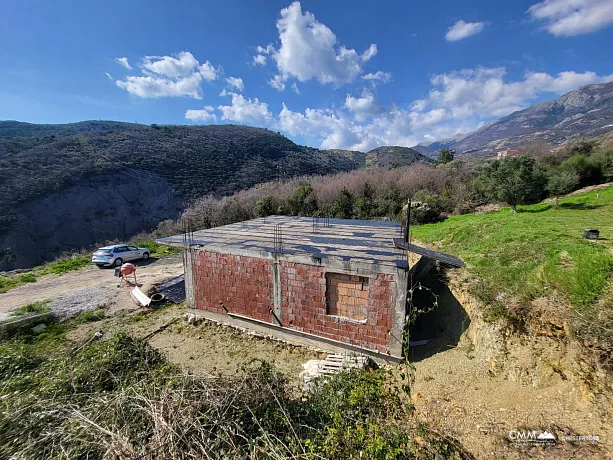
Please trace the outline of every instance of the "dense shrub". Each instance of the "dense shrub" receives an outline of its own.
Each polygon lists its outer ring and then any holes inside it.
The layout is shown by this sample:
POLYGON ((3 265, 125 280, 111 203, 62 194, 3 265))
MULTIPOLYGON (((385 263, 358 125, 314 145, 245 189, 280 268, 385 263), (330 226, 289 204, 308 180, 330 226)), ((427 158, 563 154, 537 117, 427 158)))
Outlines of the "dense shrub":
MULTIPOLYGON (((422 203, 412 218, 413 223, 435 222, 451 214, 472 213, 480 204, 504 202, 513 205, 536 202, 548 196, 556 197, 574 190, 585 183, 613 179, 613 134, 597 141, 556 148, 542 143, 533 143, 522 149, 523 155, 496 160, 455 160, 445 164, 432 165, 420 163, 397 169, 363 169, 326 176, 311 176, 264 183, 228 196, 218 198, 210 195, 194 201, 183 214, 182 219, 189 221, 192 229, 204 229, 229 223, 274 214, 309 216, 324 216, 365 219, 402 219, 409 198, 422 203), (574 184, 573 176, 578 178, 574 184)), ((181 231, 183 225, 166 222, 158 228, 156 236, 165 236, 174 229, 176 234, 181 231)))
POLYGON ((351 219, 353 216, 354 203, 354 199, 353 194, 348 191, 344 186, 338 196, 338 197, 334 202, 332 206, 331 212, 331 216, 333 217, 345 219, 351 219))
POLYGON ((333 376, 327 381, 317 381, 311 393, 302 394, 266 362, 253 362, 237 372, 235 377, 199 377, 185 375, 165 361, 161 354, 144 342, 119 334, 86 346, 73 355, 56 351, 52 352, 37 339, 24 339, 0 345, 0 458, 171 458, 175 459, 208 458, 363 458, 367 459, 390 458, 466 458, 459 444, 437 434, 412 416, 412 405, 387 371, 354 371, 333 376))
POLYGON ((599 165, 593 158, 587 157, 582 154, 575 154, 559 166, 564 171, 565 171, 578 177, 579 184, 581 187, 595 184, 600 182, 601 176, 601 170, 599 165))
POLYGON ((279 206, 275 206, 275 202, 272 196, 268 195, 264 195, 266 196, 261 197, 255 205, 253 211, 254 217, 264 217, 275 214, 278 207, 279 206))
POLYGON ((545 168, 537 163, 534 158, 525 156, 507 157, 501 160, 491 161, 477 179, 478 187, 489 201, 501 201, 506 203, 516 210, 516 205, 535 203, 546 196, 547 177, 545 168))

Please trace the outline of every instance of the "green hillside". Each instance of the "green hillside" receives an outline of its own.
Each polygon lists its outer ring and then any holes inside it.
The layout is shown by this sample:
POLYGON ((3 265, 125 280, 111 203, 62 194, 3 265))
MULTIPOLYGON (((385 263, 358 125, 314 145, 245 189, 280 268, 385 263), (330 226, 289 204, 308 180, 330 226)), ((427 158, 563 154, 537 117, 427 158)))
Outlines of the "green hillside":
POLYGON ((490 306, 489 315, 491 319, 504 316, 519 320, 529 312, 529 302, 539 297, 547 297, 555 301, 561 312, 564 303, 571 305, 576 315, 598 318, 601 311, 610 317, 613 288, 613 186, 602 190, 580 194, 562 199, 558 209, 547 203, 519 207, 520 213, 511 213, 509 208, 487 214, 454 216, 443 222, 414 228, 413 234, 416 239, 456 254, 466 261, 469 271, 479 279, 473 292, 490 306), (590 241, 583 238, 585 228, 600 229, 601 240, 590 241), (520 308, 513 310, 508 307, 517 303, 520 308))
POLYGON ((27 267, 47 261, 67 250, 85 247, 111 239, 126 238, 141 231, 150 231, 162 220, 176 217, 193 199, 211 194, 224 195, 268 181, 304 175, 322 175, 361 168, 364 164, 364 155, 350 152, 331 152, 300 146, 278 133, 266 129, 232 125, 186 126, 147 126, 127 123, 91 121, 66 125, 36 125, 14 122, 0 122, 0 262, 0 270, 27 267))
POLYGON ((412 148, 397 146, 383 146, 369 151, 366 155, 366 165, 384 168, 395 168, 407 166, 418 162, 431 164, 435 162, 430 158, 419 153, 419 152, 412 148))
POLYGON ((131 123, 112 121, 99 121, 93 120, 67 124, 37 124, 14 121, 0 121, 0 139, 31 138, 60 137, 84 133, 101 132, 117 132, 131 130, 138 130, 146 127, 146 125, 131 123))
POLYGON ((111 122, 105 130, 86 131, 66 136, 61 135, 82 126, 101 128, 95 121, 83 124, 58 125, 56 137, 34 138, 36 132, 52 135, 51 125, 44 125, 38 132, 30 125, 18 132, 30 131, 31 137, 19 138, 7 135, 0 123, 0 173, 4 179, 0 189, 0 206, 27 199, 42 193, 47 193, 101 173, 117 171, 127 168, 136 168, 154 173, 168 179, 179 197, 193 198, 214 192, 227 193, 280 177, 308 174, 325 174, 361 167, 360 160, 345 154, 330 153, 299 146, 280 134, 264 129, 230 125, 152 127, 111 122))

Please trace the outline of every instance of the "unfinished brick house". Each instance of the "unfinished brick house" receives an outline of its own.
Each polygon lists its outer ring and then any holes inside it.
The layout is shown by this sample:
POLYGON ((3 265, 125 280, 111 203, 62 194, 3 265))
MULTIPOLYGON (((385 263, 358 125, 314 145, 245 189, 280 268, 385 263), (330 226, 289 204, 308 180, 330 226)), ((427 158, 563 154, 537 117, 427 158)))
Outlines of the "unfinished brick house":
POLYGON ((355 351, 377 359, 398 360, 402 357, 403 327, 406 310, 408 271, 406 248, 401 248, 402 232, 400 224, 391 222, 273 216, 161 239, 158 242, 184 248, 187 309, 208 319, 271 335, 296 343, 337 351, 355 351))

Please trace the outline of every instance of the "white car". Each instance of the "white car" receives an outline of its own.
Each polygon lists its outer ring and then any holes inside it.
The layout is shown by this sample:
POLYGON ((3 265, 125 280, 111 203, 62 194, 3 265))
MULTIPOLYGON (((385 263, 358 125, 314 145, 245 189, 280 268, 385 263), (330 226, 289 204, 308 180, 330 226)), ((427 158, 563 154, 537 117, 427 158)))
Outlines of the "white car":
POLYGON ((146 248, 140 248, 130 245, 114 245, 100 248, 93 254, 92 263, 99 267, 108 266, 121 266, 123 263, 139 259, 147 260, 150 256, 150 251, 146 248))

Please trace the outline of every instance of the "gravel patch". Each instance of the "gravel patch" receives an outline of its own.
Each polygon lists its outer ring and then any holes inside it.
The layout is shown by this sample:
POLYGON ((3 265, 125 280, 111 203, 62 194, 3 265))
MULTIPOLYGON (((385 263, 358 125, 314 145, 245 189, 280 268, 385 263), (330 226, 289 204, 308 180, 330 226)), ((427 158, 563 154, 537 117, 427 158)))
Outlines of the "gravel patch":
POLYGON ((46 305, 60 321, 77 316, 83 312, 97 310, 105 307, 112 303, 114 299, 114 292, 104 287, 93 287, 91 288, 81 289, 68 292, 50 303, 46 305))

